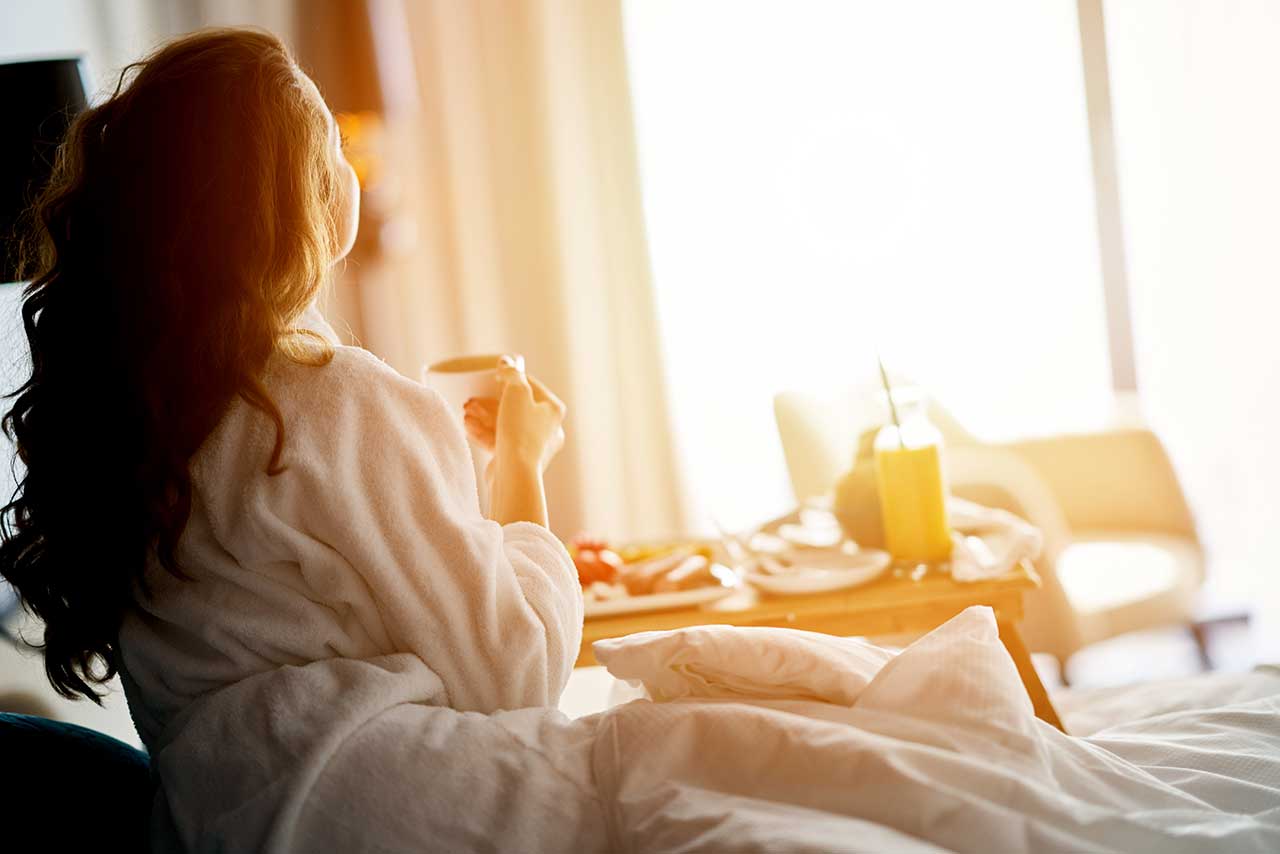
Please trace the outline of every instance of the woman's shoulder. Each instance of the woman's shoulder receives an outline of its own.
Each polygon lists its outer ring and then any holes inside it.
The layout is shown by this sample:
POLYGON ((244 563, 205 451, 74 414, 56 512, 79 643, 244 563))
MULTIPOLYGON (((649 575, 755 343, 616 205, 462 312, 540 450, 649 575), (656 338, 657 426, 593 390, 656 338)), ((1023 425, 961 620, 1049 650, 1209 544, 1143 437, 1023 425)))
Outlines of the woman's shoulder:
POLYGON ((363 348, 344 345, 334 345, 330 348, 331 358, 313 363, 296 359, 278 351, 271 358, 267 366, 266 377, 269 384, 286 383, 293 387, 306 385, 317 389, 340 385, 358 379, 379 384, 405 378, 383 360, 363 348))
POLYGON ((339 345, 332 347, 332 357, 321 364, 309 364, 291 359, 281 354, 274 355, 265 375, 265 386, 283 409, 299 409, 304 413, 334 407, 360 409, 370 406, 407 406, 417 409, 436 409, 443 406, 443 402, 436 393, 422 384, 406 377, 383 360, 363 348, 339 345))
POLYGON ((277 359, 270 369, 266 388, 279 407, 288 432, 304 444, 318 448, 348 448, 356 435, 381 444, 407 443, 423 447, 422 442, 465 451, 465 438, 460 413, 452 413, 440 393, 406 376, 367 350, 349 346, 334 346, 332 358, 323 364, 313 365, 277 359))
MULTIPOLYGON (((460 418, 454 418, 440 394, 408 378, 370 352, 351 346, 334 346, 331 359, 323 364, 305 364, 278 353, 272 356, 263 375, 263 383, 280 416, 285 430, 282 463, 300 473, 323 473, 357 458, 368 461, 386 457, 410 447, 415 454, 466 455, 465 437, 460 418)), ((269 457, 277 438, 277 425, 268 413, 238 398, 200 451, 199 467, 228 475, 233 469, 252 479, 265 469, 262 458, 269 457)))

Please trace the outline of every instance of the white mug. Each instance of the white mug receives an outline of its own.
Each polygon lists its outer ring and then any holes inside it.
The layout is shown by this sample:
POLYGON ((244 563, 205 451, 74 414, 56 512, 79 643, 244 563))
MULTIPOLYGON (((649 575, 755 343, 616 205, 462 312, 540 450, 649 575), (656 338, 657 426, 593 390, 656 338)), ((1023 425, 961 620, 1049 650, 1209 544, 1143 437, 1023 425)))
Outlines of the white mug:
MULTIPOLYGON (((422 383, 439 392, 457 418, 462 419, 465 401, 478 397, 500 398, 503 389, 497 377, 502 354, 484 354, 451 358, 424 366, 422 370, 422 383)), ((488 513, 489 494, 484 474, 492 454, 474 441, 468 432, 467 440, 473 461, 481 513, 488 513)), ((524 370, 523 356, 514 355, 518 369, 524 370)))

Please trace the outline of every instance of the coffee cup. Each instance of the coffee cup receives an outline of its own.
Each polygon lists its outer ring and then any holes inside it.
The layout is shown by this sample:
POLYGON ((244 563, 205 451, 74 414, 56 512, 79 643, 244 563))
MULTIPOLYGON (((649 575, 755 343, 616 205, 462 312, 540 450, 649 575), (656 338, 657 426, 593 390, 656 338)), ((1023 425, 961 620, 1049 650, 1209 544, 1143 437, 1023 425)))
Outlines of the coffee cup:
MULTIPOLYGON (((480 397, 501 398, 502 385, 497 377, 503 354, 483 354, 456 357, 426 365, 422 371, 422 382, 442 396, 450 409, 460 420, 463 416, 464 405, 467 400, 480 397)), ((467 434, 467 439, 473 460, 480 506, 483 512, 487 512, 489 495, 483 472, 493 455, 467 434)), ((524 370, 523 356, 513 355, 518 368, 524 370)))

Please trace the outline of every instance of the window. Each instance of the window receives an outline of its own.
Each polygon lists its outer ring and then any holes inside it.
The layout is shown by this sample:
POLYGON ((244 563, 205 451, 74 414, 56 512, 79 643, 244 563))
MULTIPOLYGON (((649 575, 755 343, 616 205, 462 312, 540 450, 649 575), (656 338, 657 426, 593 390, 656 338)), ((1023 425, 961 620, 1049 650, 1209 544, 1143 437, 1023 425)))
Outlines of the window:
MULTIPOLYGON (((1106 14, 1121 193, 1133 299, 1139 385, 1146 417, 1168 446, 1196 513, 1218 592, 1258 603, 1279 602, 1274 537, 1277 516, 1276 477, 1280 470, 1280 352, 1275 331, 1280 309, 1280 112, 1276 104, 1276 82, 1280 77, 1280 5, 1262 0, 1235 3, 1106 3, 1106 14)), ((1280 649, 1280 619, 1274 606, 1254 620, 1260 649, 1280 649)))
POLYGON ((1076 7, 1072 2, 912 0, 893 4, 844 0, 630 0, 625 8, 644 200, 673 406, 692 484, 704 509, 732 526, 746 526, 790 507, 792 499, 772 417, 771 396, 782 389, 859 387, 874 378, 876 352, 895 370, 916 379, 978 434, 1007 435, 1073 423, 1105 409, 1111 395, 1076 7))

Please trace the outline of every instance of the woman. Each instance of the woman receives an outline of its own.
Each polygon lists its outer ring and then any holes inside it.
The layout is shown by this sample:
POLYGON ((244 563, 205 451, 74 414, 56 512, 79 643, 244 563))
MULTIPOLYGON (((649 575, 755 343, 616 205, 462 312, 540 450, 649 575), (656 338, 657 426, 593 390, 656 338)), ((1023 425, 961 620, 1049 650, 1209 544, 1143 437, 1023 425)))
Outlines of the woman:
MULTIPOLYGON (((325 277, 356 239, 358 194, 333 118, 316 89, 274 36, 252 31, 219 29, 177 39, 127 70, 114 96, 77 118, 37 209, 32 277, 23 311, 34 364, 5 421, 26 471, 6 512, 0 570, 45 625, 44 650, 48 678, 62 695, 98 698, 96 687, 120 672, 134 719, 160 780, 153 826, 158 846, 208 850, 421 849, 424 832, 447 848, 483 846, 495 798, 544 772, 538 755, 511 755, 512 731, 566 722, 544 711, 556 704, 577 654, 583 612, 576 573, 563 545, 548 531, 542 473, 562 442, 563 404, 506 360, 501 401, 469 401, 464 421, 471 434, 494 449, 490 519, 482 518, 463 430, 437 394, 400 376, 364 350, 340 346, 312 305, 325 277), (387 791, 404 791, 419 802, 407 811, 388 801, 387 791), (445 786, 451 775, 477 774, 479 783, 445 786)), ((506 817, 532 841, 539 826, 592 847, 593 822, 533 798, 506 817)))

